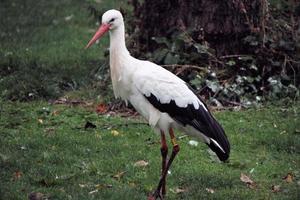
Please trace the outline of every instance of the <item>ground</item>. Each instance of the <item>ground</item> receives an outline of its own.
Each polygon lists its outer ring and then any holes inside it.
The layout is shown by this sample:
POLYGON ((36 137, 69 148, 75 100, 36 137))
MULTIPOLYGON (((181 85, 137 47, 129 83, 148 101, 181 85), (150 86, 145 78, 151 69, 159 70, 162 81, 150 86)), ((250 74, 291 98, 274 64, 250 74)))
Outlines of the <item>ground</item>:
MULTIPOLYGON (((160 149, 159 138, 143 120, 137 117, 129 117, 111 116, 107 114, 99 115, 90 107, 63 105, 54 105, 44 102, 25 103, 9 102, 1 102, 0 167, 0 199, 26 199, 28 195, 36 195, 41 194, 52 199, 146 199, 147 195, 155 189, 160 173, 160 149)), ((264 108, 235 111, 225 111, 214 113, 224 127, 232 146, 230 161, 226 163, 219 163, 207 150, 207 146, 201 143, 197 146, 192 146, 188 144, 191 138, 183 137, 181 133, 177 133, 181 150, 171 169, 171 173, 168 177, 168 199, 225 199, 281 199, 298 199, 300 195, 300 130, 299 115, 300 106, 299 102, 285 106, 271 105, 264 108), (241 174, 246 175, 246 180, 241 178, 241 174)))

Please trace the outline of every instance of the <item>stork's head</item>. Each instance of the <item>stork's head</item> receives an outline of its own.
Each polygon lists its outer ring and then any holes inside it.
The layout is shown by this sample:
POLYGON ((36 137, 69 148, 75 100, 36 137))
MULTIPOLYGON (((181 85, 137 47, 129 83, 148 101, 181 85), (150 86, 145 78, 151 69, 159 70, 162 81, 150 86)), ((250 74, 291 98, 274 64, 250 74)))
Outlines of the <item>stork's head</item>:
POLYGON ((112 30, 116 29, 124 24, 123 19, 123 17, 120 11, 112 9, 105 12, 102 16, 102 23, 101 25, 87 45, 86 48, 88 48, 94 43, 107 32, 110 30, 112 30))

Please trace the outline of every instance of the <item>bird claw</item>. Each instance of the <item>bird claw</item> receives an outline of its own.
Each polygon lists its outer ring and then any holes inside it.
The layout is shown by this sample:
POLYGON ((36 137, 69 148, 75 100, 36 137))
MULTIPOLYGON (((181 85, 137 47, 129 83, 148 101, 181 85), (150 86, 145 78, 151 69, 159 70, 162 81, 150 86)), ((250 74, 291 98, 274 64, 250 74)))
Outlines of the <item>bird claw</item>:
POLYGON ((148 200, 155 200, 159 198, 160 200, 164 200, 164 198, 161 191, 159 192, 156 190, 152 195, 148 196, 148 200))

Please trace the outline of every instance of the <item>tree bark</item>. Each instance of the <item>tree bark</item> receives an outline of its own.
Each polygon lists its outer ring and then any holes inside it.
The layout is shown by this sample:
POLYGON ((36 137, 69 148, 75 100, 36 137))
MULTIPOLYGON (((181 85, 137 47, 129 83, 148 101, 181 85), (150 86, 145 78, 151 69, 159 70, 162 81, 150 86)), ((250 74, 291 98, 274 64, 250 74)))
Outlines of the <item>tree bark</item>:
POLYGON ((244 53, 248 52, 243 47, 241 39, 252 32, 256 32, 260 31, 262 12, 262 5, 267 0, 228 0, 224 1, 216 0, 146 0, 141 4, 136 0, 131 0, 134 8, 135 21, 135 27, 141 33, 138 37, 138 47, 143 51, 153 51, 156 45, 151 41, 151 37, 158 37, 160 36, 167 37, 171 36, 174 31, 186 31, 191 34, 192 38, 197 42, 207 41, 211 47, 216 50, 216 54, 220 56, 229 54, 244 53))

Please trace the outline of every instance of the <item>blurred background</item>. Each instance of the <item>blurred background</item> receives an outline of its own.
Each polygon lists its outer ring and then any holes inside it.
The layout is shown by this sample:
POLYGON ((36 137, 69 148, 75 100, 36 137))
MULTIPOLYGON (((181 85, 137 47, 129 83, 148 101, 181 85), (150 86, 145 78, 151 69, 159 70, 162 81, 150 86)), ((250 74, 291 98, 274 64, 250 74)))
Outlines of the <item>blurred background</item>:
POLYGON ((127 34, 127 44, 130 52, 136 57, 153 61, 172 71, 189 83, 208 103, 218 106, 233 106, 238 105, 247 106, 256 105, 269 100, 283 99, 294 100, 299 97, 299 67, 300 63, 299 48, 299 19, 300 11, 299 2, 278 0, 232 1, 221 2, 211 1, 172 1, 168 0, 142 1, 132 0, 128 1, 90 0, 35 1, 31 0, 2 0, 0 8, 1 21, 0 28, 0 95, 2 99, 26 101, 40 99, 55 99, 62 96, 89 99, 95 99, 108 102, 112 102, 107 51, 109 45, 107 36, 89 50, 83 49, 99 25, 103 12, 112 8, 121 10, 125 17, 127 34))

